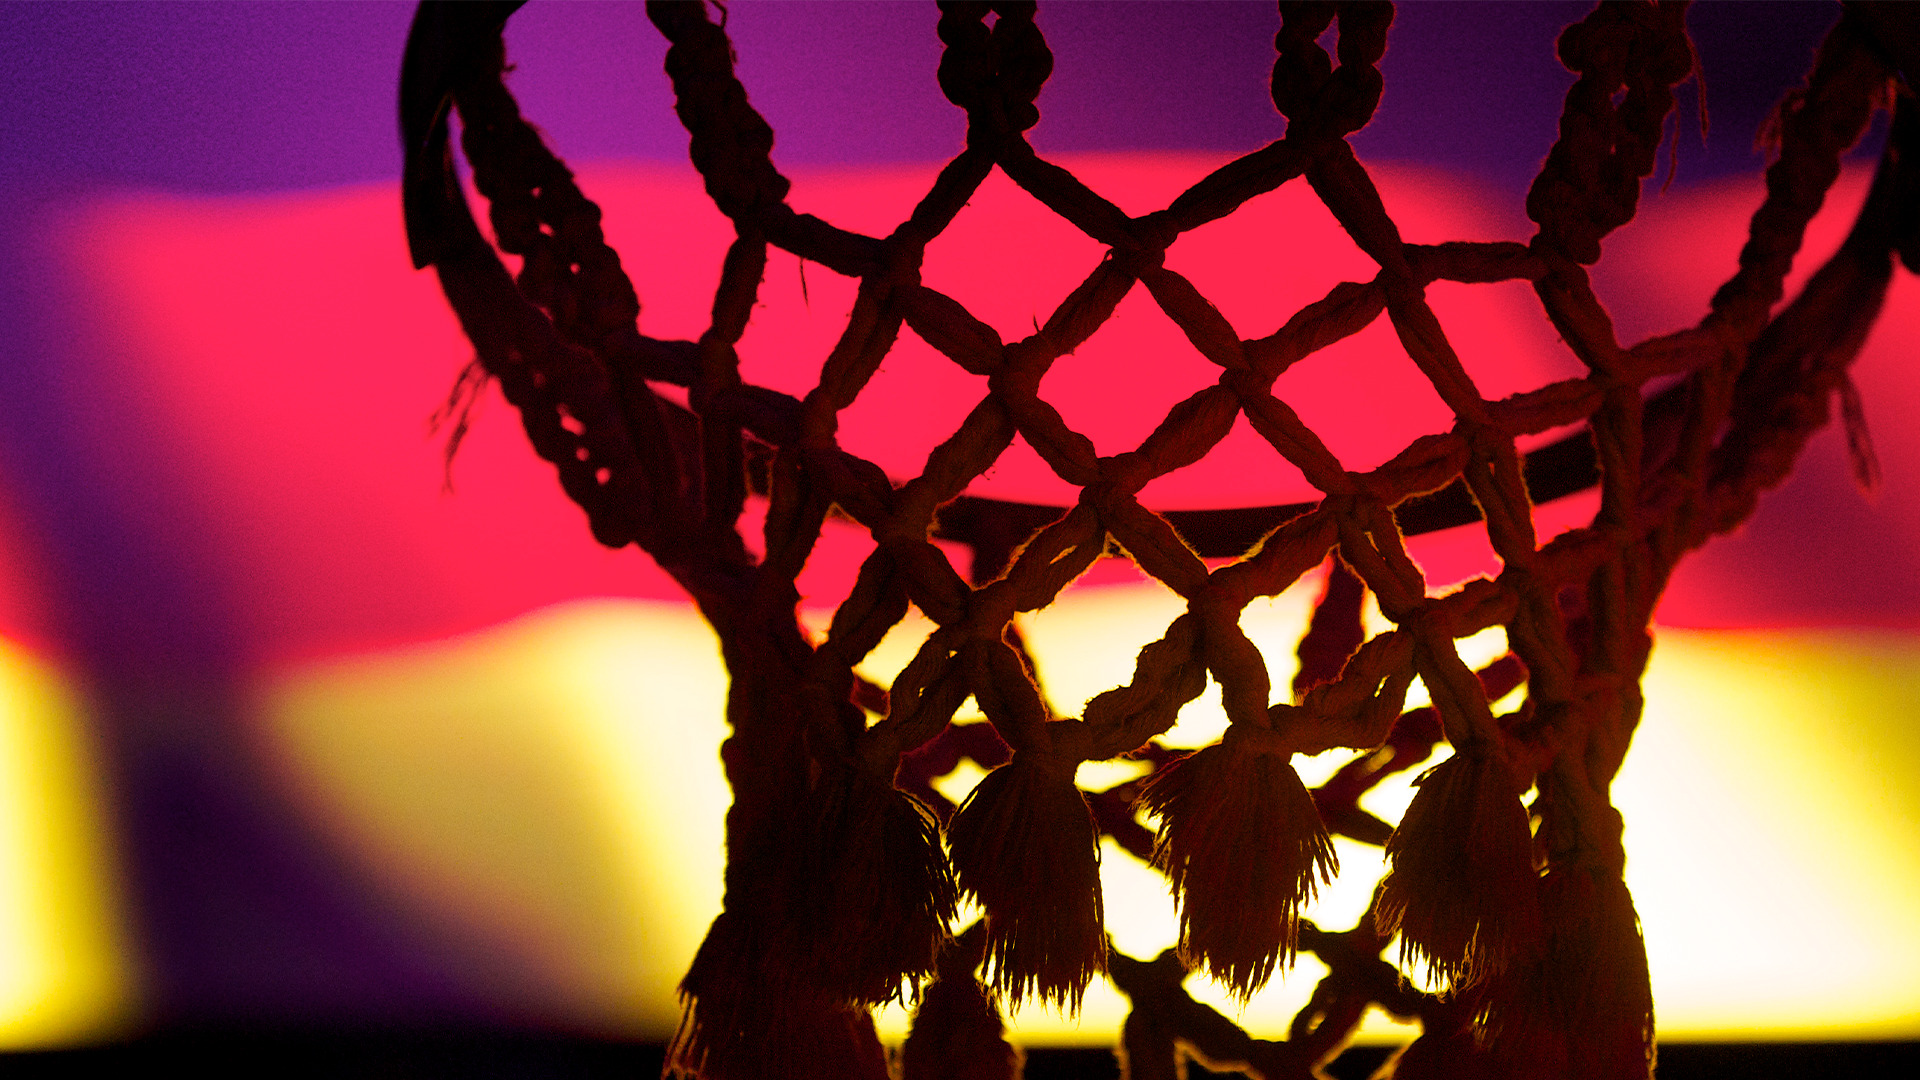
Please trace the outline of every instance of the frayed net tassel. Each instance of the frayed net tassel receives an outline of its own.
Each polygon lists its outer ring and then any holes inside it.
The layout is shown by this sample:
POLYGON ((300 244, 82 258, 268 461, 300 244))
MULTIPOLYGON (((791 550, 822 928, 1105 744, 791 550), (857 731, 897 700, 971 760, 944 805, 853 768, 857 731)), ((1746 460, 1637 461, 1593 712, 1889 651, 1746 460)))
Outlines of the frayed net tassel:
POLYGON ((710 1080, 744 1080, 768 1076, 859 1076, 878 1060, 877 1078, 886 1076, 885 1056, 871 1031, 870 1005, 900 997, 902 984, 928 975, 946 938, 957 891, 940 845, 937 821, 920 803, 865 771, 849 767, 828 769, 807 799, 795 842, 778 862, 752 874, 731 867, 726 910, 715 920, 682 983, 683 1019, 668 1057, 671 1067, 710 1080))
POLYGON ((668 1071, 705 1080, 758 1080, 774 1076, 803 1080, 887 1080, 886 1055, 875 1034, 870 1012, 834 1004, 778 962, 778 954, 749 921, 732 912, 723 912, 711 927, 681 987, 684 1017, 666 1056, 668 1071))
POLYGON ((1638 918, 1626 886, 1617 875, 1597 868, 1579 865, 1551 871, 1541 879, 1542 908, 1549 927, 1546 944, 1529 964, 1518 965, 1490 986, 1482 1017, 1482 1038, 1509 1076, 1552 1076, 1575 1080, 1619 1080, 1652 1075, 1655 1058, 1654 1025, 1650 978, 1638 918))
POLYGON ((1023 1070, 1023 1055, 1005 1040, 1003 1021, 992 998, 973 975, 985 953, 986 929, 984 922, 975 922, 939 960, 937 975, 919 999, 901 1054, 901 1080, 1017 1080, 1023 1070))
POLYGON ((955 911, 957 891, 941 842, 937 819, 922 803, 863 769, 843 767, 824 776, 809 799, 805 901, 795 912, 795 935, 810 943, 804 968, 823 993, 836 1002, 868 1007, 901 997, 902 982, 917 984, 932 972, 955 911))
POLYGON ((1295 949, 1300 905, 1313 899, 1320 884, 1331 880, 1338 866, 1331 840, 1309 793, 1283 754, 1252 747, 1230 729, 1226 741, 1200 750, 1154 780, 1140 800, 1161 821, 1151 861, 1169 877, 1181 914, 1181 959, 1229 987, 1242 1002, 1267 982, 1277 965, 1290 963, 1295 949))
POLYGON ((798 1021, 782 1016, 791 998, 771 986, 780 979, 769 979, 756 958, 768 956, 764 935, 750 920, 733 911, 724 909, 709 929, 679 989, 684 1013, 667 1055, 667 1068, 675 1073, 715 1080, 736 1080, 764 1073, 778 1056, 776 1031, 795 1027, 798 1021))
POLYGON ((1027 995, 1076 1013, 1087 984, 1106 967, 1106 945, 1098 865, 1098 831, 1085 798, 1073 783, 1073 768, 1023 752, 985 776, 952 818, 947 831, 959 888, 978 899, 986 913, 988 981, 1016 1008, 1027 995))
POLYGON ((1423 964, 1432 979, 1454 989, 1472 985, 1502 969, 1511 957, 1532 947, 1540 933, 1539 881, 1532 864, 1532 841, 1528 817, 1509 769, 1496 754, 1466 747, 1419 778, 1413 800, 1385 846, 1391 867, 1378 888, 1375 926, 1382 936, 1400 933, 1402 960, 1423 964))

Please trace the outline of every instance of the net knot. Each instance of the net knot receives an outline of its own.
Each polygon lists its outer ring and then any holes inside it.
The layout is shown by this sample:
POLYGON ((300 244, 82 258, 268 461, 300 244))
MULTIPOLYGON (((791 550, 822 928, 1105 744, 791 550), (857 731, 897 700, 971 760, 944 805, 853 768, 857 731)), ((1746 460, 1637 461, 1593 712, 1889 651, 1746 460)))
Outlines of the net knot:
POLYGON ((1042 728, 1047 738, 1044 747, 1037 746, 1031 749, 1039 766, 1064 771, 1070 775, 1080 763, 1096 757, 1094 733, 1089 725, 1080 720, 1063 719, 1047 722, 1042 728))
POLYGON ((1083 500, 1102 512, 1104 516, 1122 503, 1133 504, 1138 491, 1152 478, 1151 463, 1137 451, 1126 451, 1119 454, 1097 459, 1099 478, 1083 488, 1083 500))
MULTIPOLYGON (((1221 743, 1242 752, 1263 755, 1275 755, 1288 759, 1297 749, 1283 729, 1278 729, 1268 723, 1238 722, 1228 725, 1221 737, 1221 743)), ((1288 711, 1293 711, 1293 706, 1287 706, 1288 711)))
POLYGON ((1044 371, 1037 368, 1029 362, 1031 350, 1019 349, 1016 345, 1008 347, 1005 355, 1007 362, 988 375, 988 390, 1005 400, 1036 400, 1044 371))

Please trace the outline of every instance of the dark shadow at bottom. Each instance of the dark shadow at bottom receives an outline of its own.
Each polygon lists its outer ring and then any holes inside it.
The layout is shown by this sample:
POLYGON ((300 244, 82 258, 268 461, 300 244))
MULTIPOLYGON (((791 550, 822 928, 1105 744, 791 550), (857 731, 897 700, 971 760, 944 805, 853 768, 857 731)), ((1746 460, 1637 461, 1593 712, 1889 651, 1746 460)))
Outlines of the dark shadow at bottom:
MULTIPOLYGON (((181 1074, 202 1077, 272 1077, 294 1080, 645 1080, 659 1075, 664 1055, 662 1046, 550 1035, 416 1031, 412 1032, 207 1032, 152 1035, 107 1045, 59 1050, 0 1053, 0 1074, 10 1078, 76 1077, 181 1074)), ((1660 1046, 1659 1080, 1688 1080, 1736 1076, 1751 1080, 1811 1080, 1842 1076, 1912 1075, 1920 1060, 1920 1042, 1872 1042, 1864 1043, 1671 1043, 1660 1046)), ((1077 1048, 1028 1050, 1027 1080, 1117 1080, 1120 1068, 1110 1051, 1077 1048)), ((1389 1047, 1353 1046, 1324 1071, 1335 1080, 1366 1080, 1392 1052, 1389 1047)), ((1193 1064, 1187 1073, 1192 1080, 1235 1073, 1213 1073, 1193 1064)))

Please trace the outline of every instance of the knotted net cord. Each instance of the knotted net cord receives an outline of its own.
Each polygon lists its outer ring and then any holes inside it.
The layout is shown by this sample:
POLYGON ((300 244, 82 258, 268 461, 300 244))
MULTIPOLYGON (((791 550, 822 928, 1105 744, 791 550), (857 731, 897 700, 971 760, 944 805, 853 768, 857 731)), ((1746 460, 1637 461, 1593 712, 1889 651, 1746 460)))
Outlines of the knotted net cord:
POLYGON ((603 545, 641 547, 684 587, 717 632, 730 676, 726 902, 682 987, 688 1008, 670 1065, 703 1077, 887 1075, 869 1008, 914 986, 922 1005, 902 1060, 908 1076, 1012 1074, 994 1002, 1073 1006, 1102 971, 1134 1002, 1121 1042, 1133 1077, 1175 1076, 1177 1049, 1272 1077, 1312 1075, 1373 1006, 1424 1022, 1397 1075, 1455 1075, 1464 1062, 1525 1075, 1645 1075, 1652 1060, 1651 997, 1609 789, 1639 718, 1652 608, 1680 556, 1743 520, 1824 420, 1884 296, 1895 252, 1915 268, 1920 149, 1910 92, 1901 90, 1888 151, 1852 234, 1795 301, 1774 312, 1804 231, 1901 63, 1881 24, 1849 12, 1780 116, 1778 153, 1737 269, 1697 326, 1625 347, 1586 277, 1606 234, 1630 220, 1692 58, 1680 3, 1604 3, 1559 38, 1559 57, 1578 77, 1528 204, 1532 240, 1407 244, 1346 138, 1374 114, 1391 4, 1283 2, 1271 90, 1286 136, 1207 174, 1161 210, 1130 216, 1028 144, 1052 58, 1029 2, 942 2, 940 87, 968 116, 966 145, 892 234, 867 236, 789 209, 770 130, 734 74, 731 43, 701 3, 650 3, 695 166, 735 233, 699 340, 663 341, 639 333, 639 301, 588 200, 506 91, 502 25, 515 6, 427 3, 417 16, 401 80, 407 226, 416 266, 432 265, 477 354, 603 545), (1302 178, 1380 271, 1368 282, 1343 282, 1263 336, 1247 337, 1163 258, 1178 236, 1302 178), (1012 342, 919 277, 924 254, 995 168, 1107 251, 1033 335, 1012 342), (1219 372, 1130 451, 1103 457, 1039 391, 1049 366, 1092 336, 1137 285, 1219 372), (1098 558, 1117 551, 1184 599, 1186 611, 1140 653, 1133 679, 1063 718, 1042 693, 1014 620, 1047 605, 1098 558), (1272 389, 1281 372, 1382 318, 1456 419, 1368 471, 1351 471, 1272 389), (978 404, 905 481, 840 447, 836 429, 905 326, 983 385, 978 404), (1587 374, 1498 400, 1483 398, 1424 296, 1430 283, 1526 281, 1587 374), (860 282, 853 309, 812 390, 799 398, 742 381, 738 353, 772 245, 860 282), (1154 513, 1137 499, 1145 483, 1202 459, 1241 416, 1322 495, 1315 504, 1250 511, 1154 513), (1101 920, 1096 845, 1104 834, 1169 874, 1181 907, 1181 948, 1148 963, 1108 951, 1101 920), (1284 1041, 1254 1039, 1180 989, 1194 967, 1249 995, 1301 948, 1330 968, 1284 1041), (1266 660, 1238 623, 1249 602, 1280 593, 1333 558, 1332 578, 1302 647, 1296 700, 1276 702, 1266 660), (875 543, 822 640, 801 629, 795 582, 831 514, 854 520, 875 543), (1392 867, 1358 926, 1331 933, 1297 915, 1334 868, 1329 832, 1386 847, 1392 867), (1402 532, 1482 519, 1501 571, 1432 596, 1402 532), (1081 495, 1070 508, 1010 504, 964 494, 1018 436, 1081 495), (1153 743, 1211 680, 1221 687, 1229 734, 1189 757, 1153 743), (853 670, 913 607, 937 627, 888 688, 853 670), (1455 755, 1427 774, 1397 827, 1359 808, 1365 790, 1425 760, 1443 739, 1455 755), (1598 478, 1600 505, 1590 524, 1539 543, 1531 507, 1598 478), (1100 793, 1074 787, 1075 765, 1131 755, 1151 763, 1151 776, 1100 793), (1339 746, 1361 756, 1309 793, 1288 760, 1339 746), (489 203, 493 242, 472 221, 449 140, 454 111, 475 188, 489 203), (1505 628, 1511 653, 1476 673, 1454 643, 1492 625, 1505 628), (964 757, 993 771, 958 809, 931 788, 964 757), (763 556, 751 555, 739 522, 751 494, 766 497, 763 556), (1580 422, 1584 434, 1523 459, 1515 440, 1580 422), (1440 991, 1417 992, 1381 953, 1398 934, 1402 963, 1424 968, 1440 991), (1394 628, 1361 640, 1361 584, 1394 628), (980 925, 949 938, 960 894, 984 907, 980 925), (972 581, 955 571, 935 537, 973 548, 972 581), (1523 705, 1498 716, 1489 704, 1525 684, 1523 705), (1434 704, 1402 711, 1415 677, 1434 704), (986 723, 952 722, 970 696, 986 723), (1157 837, 1134 819, 1136 804, 1160 817, 1157 837), (981 1072, 937 1070, 969 1054, 981 1072), (684 387, 684 408, 649 384, 684 387))

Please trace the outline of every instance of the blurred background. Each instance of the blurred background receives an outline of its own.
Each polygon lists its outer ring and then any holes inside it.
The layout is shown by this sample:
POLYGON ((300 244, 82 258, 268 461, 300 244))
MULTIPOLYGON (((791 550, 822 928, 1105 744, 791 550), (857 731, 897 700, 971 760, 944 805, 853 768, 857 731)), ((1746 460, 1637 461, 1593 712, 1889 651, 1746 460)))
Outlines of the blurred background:
MULTIPOLYGON (((410 270, 400 230, 395 90, 409 4, 1 4, 0 349, 0 1051, 112 1044, 181 1032, 500 1031, 623 1044, 664 1041, 678 1017, 672 989, 719 902, 723 674, 712 638, 644 554, 600 550, 491 389, 453 463, 428 424, 471 355, 430 276, 410 270)), ((1920 436, 1910 425, 1920 304, 1904 273, 1856 374, 1887 477, 1871 498, 1852 485, 1841 435, 1824 431, 1751 523, 1684 563, 1662 609, 1646 719, 1617 790, 1667 1040, 1920 1040, 1919 818, 1920 436)), ((1267 3, 1045 3, 1038 19, 1057 57, 1032 142, 1136 213, 1285 130, 1265 93, 1278 17, 1267 3)), ((1410 239, 1526 239, 1525 190, 1554 137, 1567 75, 1552 42, 1586 5, 1408 3, 1395 20, 1378 117, 1353 140, 1410 239)), ((728 232, 699 191, 661 66, 665 46, 637 4, 534 2, 508 24, 511 88, 606 213, 655 337, 697 336, 728 232)), ((742 81, 777 133, 774 161, 797 179, 792 204, 846 226, 886 232, 963 140, 965 117, 938 94, 932 4, 736 2, 726 8, 742 81)), ((1648 183, 1639 219, 1611 239, 1594 278, 1626 341, 1693 323, 1733 264, 1766 160, 1753 141, 1771 107, 1805 72, 1837 4, 1718 2, 1690 12, 1705 83, 1682 91, 1669 187, 1648 183)), ((1367 265, 1291 187, 1176 245, 1171 257, 1251 337, 1367 265)), ((929 255, 929 274, 1012 337, 1046 314, 1100 255, 996 180, 929 255)), ((1053 697, 1068 710, 1128 676, 1134 653, 1177 613, 1163 589, 1106 566, 1029 626, 1053 697)), ((1049 392, 1109 450, 1134 441, 1205 365, 1167 360, 1148 312, 1050 375, 1049 392)), ((851 287, 776 252, 746 354, 750 378, 803 391, 850 304, 851 287)), ((1355 341, 1330 377, 1295 389, 1351 466, 1433 421, 1431 401, 1352 395, 1417 377, 1385 338, 1355 341)), ((1571 370, 1526 291, 1436 289, 1435 302, 1482 385, 1533 385, 1571 370)), ((906 342, 847 429, 848 445, 909 471, 962 388, 906 342)), ((1152 873, 1115 850, 1103 863, 1117 942, 1139 956, 1172 942, 1171 907, 1152 873)), ((1188 474, 1149 493, 1153 506, 1247 504, 1298 498, 1298 481, 1267 464, 1188 474)), ((1107 1044, 1125 1007, 1112 991, 1092 994, 1080 1025, 1030 1009, 1015 1027, 1033 1045, 1107 1044)), ((1838 245, 1878 150, 1880 121, 1810 235, 1808 262, 1838 245)), ((857 536, 832 536, 806 581, 808 618, 824 619, 862 552, 857 536)), ((1309 960, 1235 1016, 1256 1034, 1277 1035, 1318 976, 1309 960)), ((1247 616, 1270 659, 1284 664, 1313 590, 1312 581, 1247 616)), ((1379 854, 1354 847, 1316 918, 1343 927, 1364 905, 1379 854)), ((1485 568, 1472 537, 1433 536, 1414 551, 1441 584, 1485 568)), ((1011 459, 980 490, 1022 499, 1054 497, 1041 471, 1011 459)), ((1218 729, 1203 698, 1176 734, 1198 745, 1218 729)), ((911 626, 871 661, 881 678, 911 655, 911 626)), ((1592 509, 1576 497, 1540 513, 1563 528, 1592 509)))

